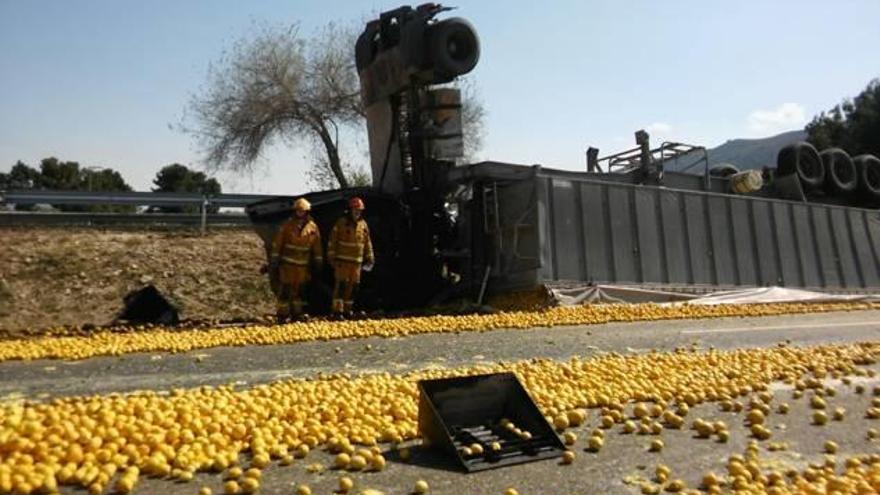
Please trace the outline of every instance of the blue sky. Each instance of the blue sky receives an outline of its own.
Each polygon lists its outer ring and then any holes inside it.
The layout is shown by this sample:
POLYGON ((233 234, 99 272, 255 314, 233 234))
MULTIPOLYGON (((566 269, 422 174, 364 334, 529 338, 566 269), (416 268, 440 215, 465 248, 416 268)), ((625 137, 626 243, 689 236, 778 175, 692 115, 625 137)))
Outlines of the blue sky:
MULTIPOLYGON (((803 126, 814 114, 858 93, 872 78, 880 77, 880 4, 877 0, 799 1, 742 0, 735 2, 691 1, 514 1, 497 2, 458 0, 456 14, 470 19, 481 35, 482 59, 472 75, 488 112, 487 137, 480 158, 582 170, 587 145, 599 146, 604 154, 631 146, 637 128, 648 128, 656 138, 714 146, 733 138, 763 137, 803 126)), ((399 6, 398 2, 357 1, 238 0, 0 0, 0 170, 7 170, 18 158, 33 165, 46 156, 117 168, 136 189, 147 189, 157 169, 175 161, 198 167, 201 159, 192 138, 176 130, 189 97, 204 83, 208 65, 237 39, 248 36, 259 23, 299 23, 309 33, 332 21, 358 25, 378 12, 399 6)), ((269 150, 258 173, 251 177, 220 176, 226 191, 292 193, 304 191, 308 149, 278 145, 269 150)))

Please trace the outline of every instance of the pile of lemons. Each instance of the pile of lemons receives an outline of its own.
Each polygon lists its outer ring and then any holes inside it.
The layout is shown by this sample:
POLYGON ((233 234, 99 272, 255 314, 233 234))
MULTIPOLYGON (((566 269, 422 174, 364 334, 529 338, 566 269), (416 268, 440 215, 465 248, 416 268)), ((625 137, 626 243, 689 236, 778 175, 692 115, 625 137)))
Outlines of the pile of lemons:
MULTIPOLYGON (((869 454, 851 455, 840 461, 834 456, 839 448, 836 442, 827 439, 822 448, 826 455, 823 462, 811 462, 804 471, 793 468, 779 469, 779 462, 765 461, 758 456, 761 451, 760 442, 770 437, 770 431, 764 425, 765 419, 771 412, 772 393, 764 390, 753 395, 746 407, 745 424, 751 431, 752 439, 748 441, 744 455, 734 454, 727 459, 726 471, 719 474, 711 471, 704 474, 699 489, 687 487, 684 481, 674 478, 672 470, 662 463, 656 467, 654 479, 641 482, 641 492, 645 494, 672 493, 748 493, 782 495, 787 494, 819 494, 838 493, 864 494, 880 492, 880 454, 869 454)), ((799 391, 809 390, 813 398, 833 393, 834 388, 825 388, 817 377, 835 376, 844 377, 844 384, 850 380, 839 370, 829 370, 821 365, 810 369, 815 376, 805 381, 795 380, 792 384, 799 391)), ((691 424, 698 438, 707 438, 728 428, 723 422, 710 423, 698 418, 691 424)), ((788 448, 769 442, 764 447, 770 452, 788 448)), ((787 408, 776 407, 776 414, 787 414, 787 408)), ((811 407, 817 408, 816 402, 811 400, 811 407)), ((880 396, 880 387, 874 392, 880 396)), ((840 420, 844 419, 842 415, 835 415, 840 420)), ((867 434, 871 439, 872 428, 867 434)), ((860 374, 872 374, 863 370, 860 374)))
POLYGON ((318 320, 280 325, 233 327, 204 330, 180 330, 156 328, 127 332, 101 332, 88 336, 51 336, 0 341, 0 361, 43 359, 83 359, 96 356, 144 352, 183 352, 221 346, 269 345, 321 340, 369 337, 373 336, 392 337, 431 333, 451 333, 500 329, 515 329, 656 320, 710 318, 738 316, 764 316, 786 314, 877 309, 880 305, 864 303, 704 305, 662 305, 647 303, 643 304, 608 304, 556 307, 544 310, 503 312, 492 314, 451 315, 348 321, 334 321, 318 320))
MULTIPOLYGON (((141 476, 152 476, 187 482, 198 471, 227 472, 228 492, 257 491, 262 470, 275 460, 284 466, 320 447, 338 455, 334 462, 348 471, 383 470, 385 462, 376 444, 399 442, 417 437, 418 380, 506 371, 515 373, 547 417, 559 430, 585 422, 587 408, 600 408, 604 427, 625 423, 624 407, 638 401, 638 415, 647 422, 680 427, 687 408, 708 401, 722 401, 765 390, 771 382, 781 380, 800 387, 826 376, 864 375, 871 372, 860 365, 873 364, 880 355, 880 343, 800 348, 785 347, 727 351, 652 353, 626 356, 613 354, 587 359, 573 358, 564 362, 541 360, 419 372, 402 375, 328 376, 313 380, 287 380, 240 390, 230 386, 177 389, 166 393, 146 392, 52 399, 48 401, 0 406, 0 493, 51 493, 60 485, 77 485, 99 494, 111 487, 123 493, 133 490, 141 476), (248 453, 248 466, 239 466, 242 453, 248 453)), ((600 450, 604 435, 599 428, 590 435, 590 449, 600 450)), ((713 424, 713 435, 725 430, 726 426, 713 424)), ((761 424, 756 412, 748 421, 761 424)))
POLYGON ((880 454, 866 454, 850 456, 840 462, 831 455, 822 462, 811 462, 804 470, 767 468, 768 463, 758 455, 760 451, 757 441, 750 441, 743 455, 733 454, 727 458, 725 473, 705 472, 698 488, 690 488, 680 479, 675 479, 672 470, 664 464, 656 465, 654 479, 641 483, 641 493, 646 494, 657 494, 663 491, 673 493, 747 493, 777 495, 823 494, 872 494, 880 491, 880 454))
POLYGON ((500 311, 533 311, 547 309, 554 305, 552 296, 546 288, 542 287, 534 290, 513 291, 491 296, 488 301, 491 307, 500 311))

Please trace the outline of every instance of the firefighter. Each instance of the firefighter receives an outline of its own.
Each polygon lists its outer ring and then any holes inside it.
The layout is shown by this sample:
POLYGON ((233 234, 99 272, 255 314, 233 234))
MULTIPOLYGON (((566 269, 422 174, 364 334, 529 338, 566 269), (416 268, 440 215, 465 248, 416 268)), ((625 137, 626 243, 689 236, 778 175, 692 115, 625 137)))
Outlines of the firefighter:
POLYGON ((334 270, 335 279, 332 303, 332 312, 339 317, 351 314, 353 306, 355 291, 360 281, 362 267, 367 270, 371 269, 374 262, 374 255, 368 225, 363 218, 364 204, 363 199, 353 196, 349 201, 347 214, 337 220, 332 229, 327 249, 328 260, 334 270))
POLYGON ((319 229, 310 216, 311 204, 304 198, 298 198, 293 205, 294 216, 284 223, 275 236, 272 247, 272 270, 278 270, 280 289, 277 294, 277 318, 280 323, 290 317, 305 319, 303 295, 305 288, 311 277, 311 268, 321 266, 323 262, 320 233, 319 229))

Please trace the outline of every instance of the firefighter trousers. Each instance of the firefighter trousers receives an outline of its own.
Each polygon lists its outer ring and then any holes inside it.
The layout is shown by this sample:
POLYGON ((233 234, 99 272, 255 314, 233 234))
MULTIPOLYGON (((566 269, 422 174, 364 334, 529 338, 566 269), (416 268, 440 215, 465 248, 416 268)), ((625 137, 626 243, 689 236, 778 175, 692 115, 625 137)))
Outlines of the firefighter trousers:
POLYGON ((281 317, 294 316, 303 315, 305 303, 303 299, 303 295, 307 284, 310 278, 310 274, 309 267, 290 264, 283 264, 280 269, 280 279, 281 287, 277 295, 277 303, 276 314, 281 317))
POLYGON ((355 293, 360 281, 361 264, 357 263, 342 261, 336 261, 334 265, 334 273, 335 279, 332 303, 332 311, 335 313, 352 312, 355 293))

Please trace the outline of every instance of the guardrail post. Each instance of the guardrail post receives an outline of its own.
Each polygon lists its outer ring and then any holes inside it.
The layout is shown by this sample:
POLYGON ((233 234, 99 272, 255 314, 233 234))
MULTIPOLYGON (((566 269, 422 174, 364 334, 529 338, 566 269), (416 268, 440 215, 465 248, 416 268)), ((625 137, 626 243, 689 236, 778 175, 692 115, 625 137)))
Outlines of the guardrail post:
POLYGON ((201 234, 204 235, 206 234, 207 215, 207 211, 209 203, 208 197, 207 199, 206 195, 203 199, 201 207, 201 234))

